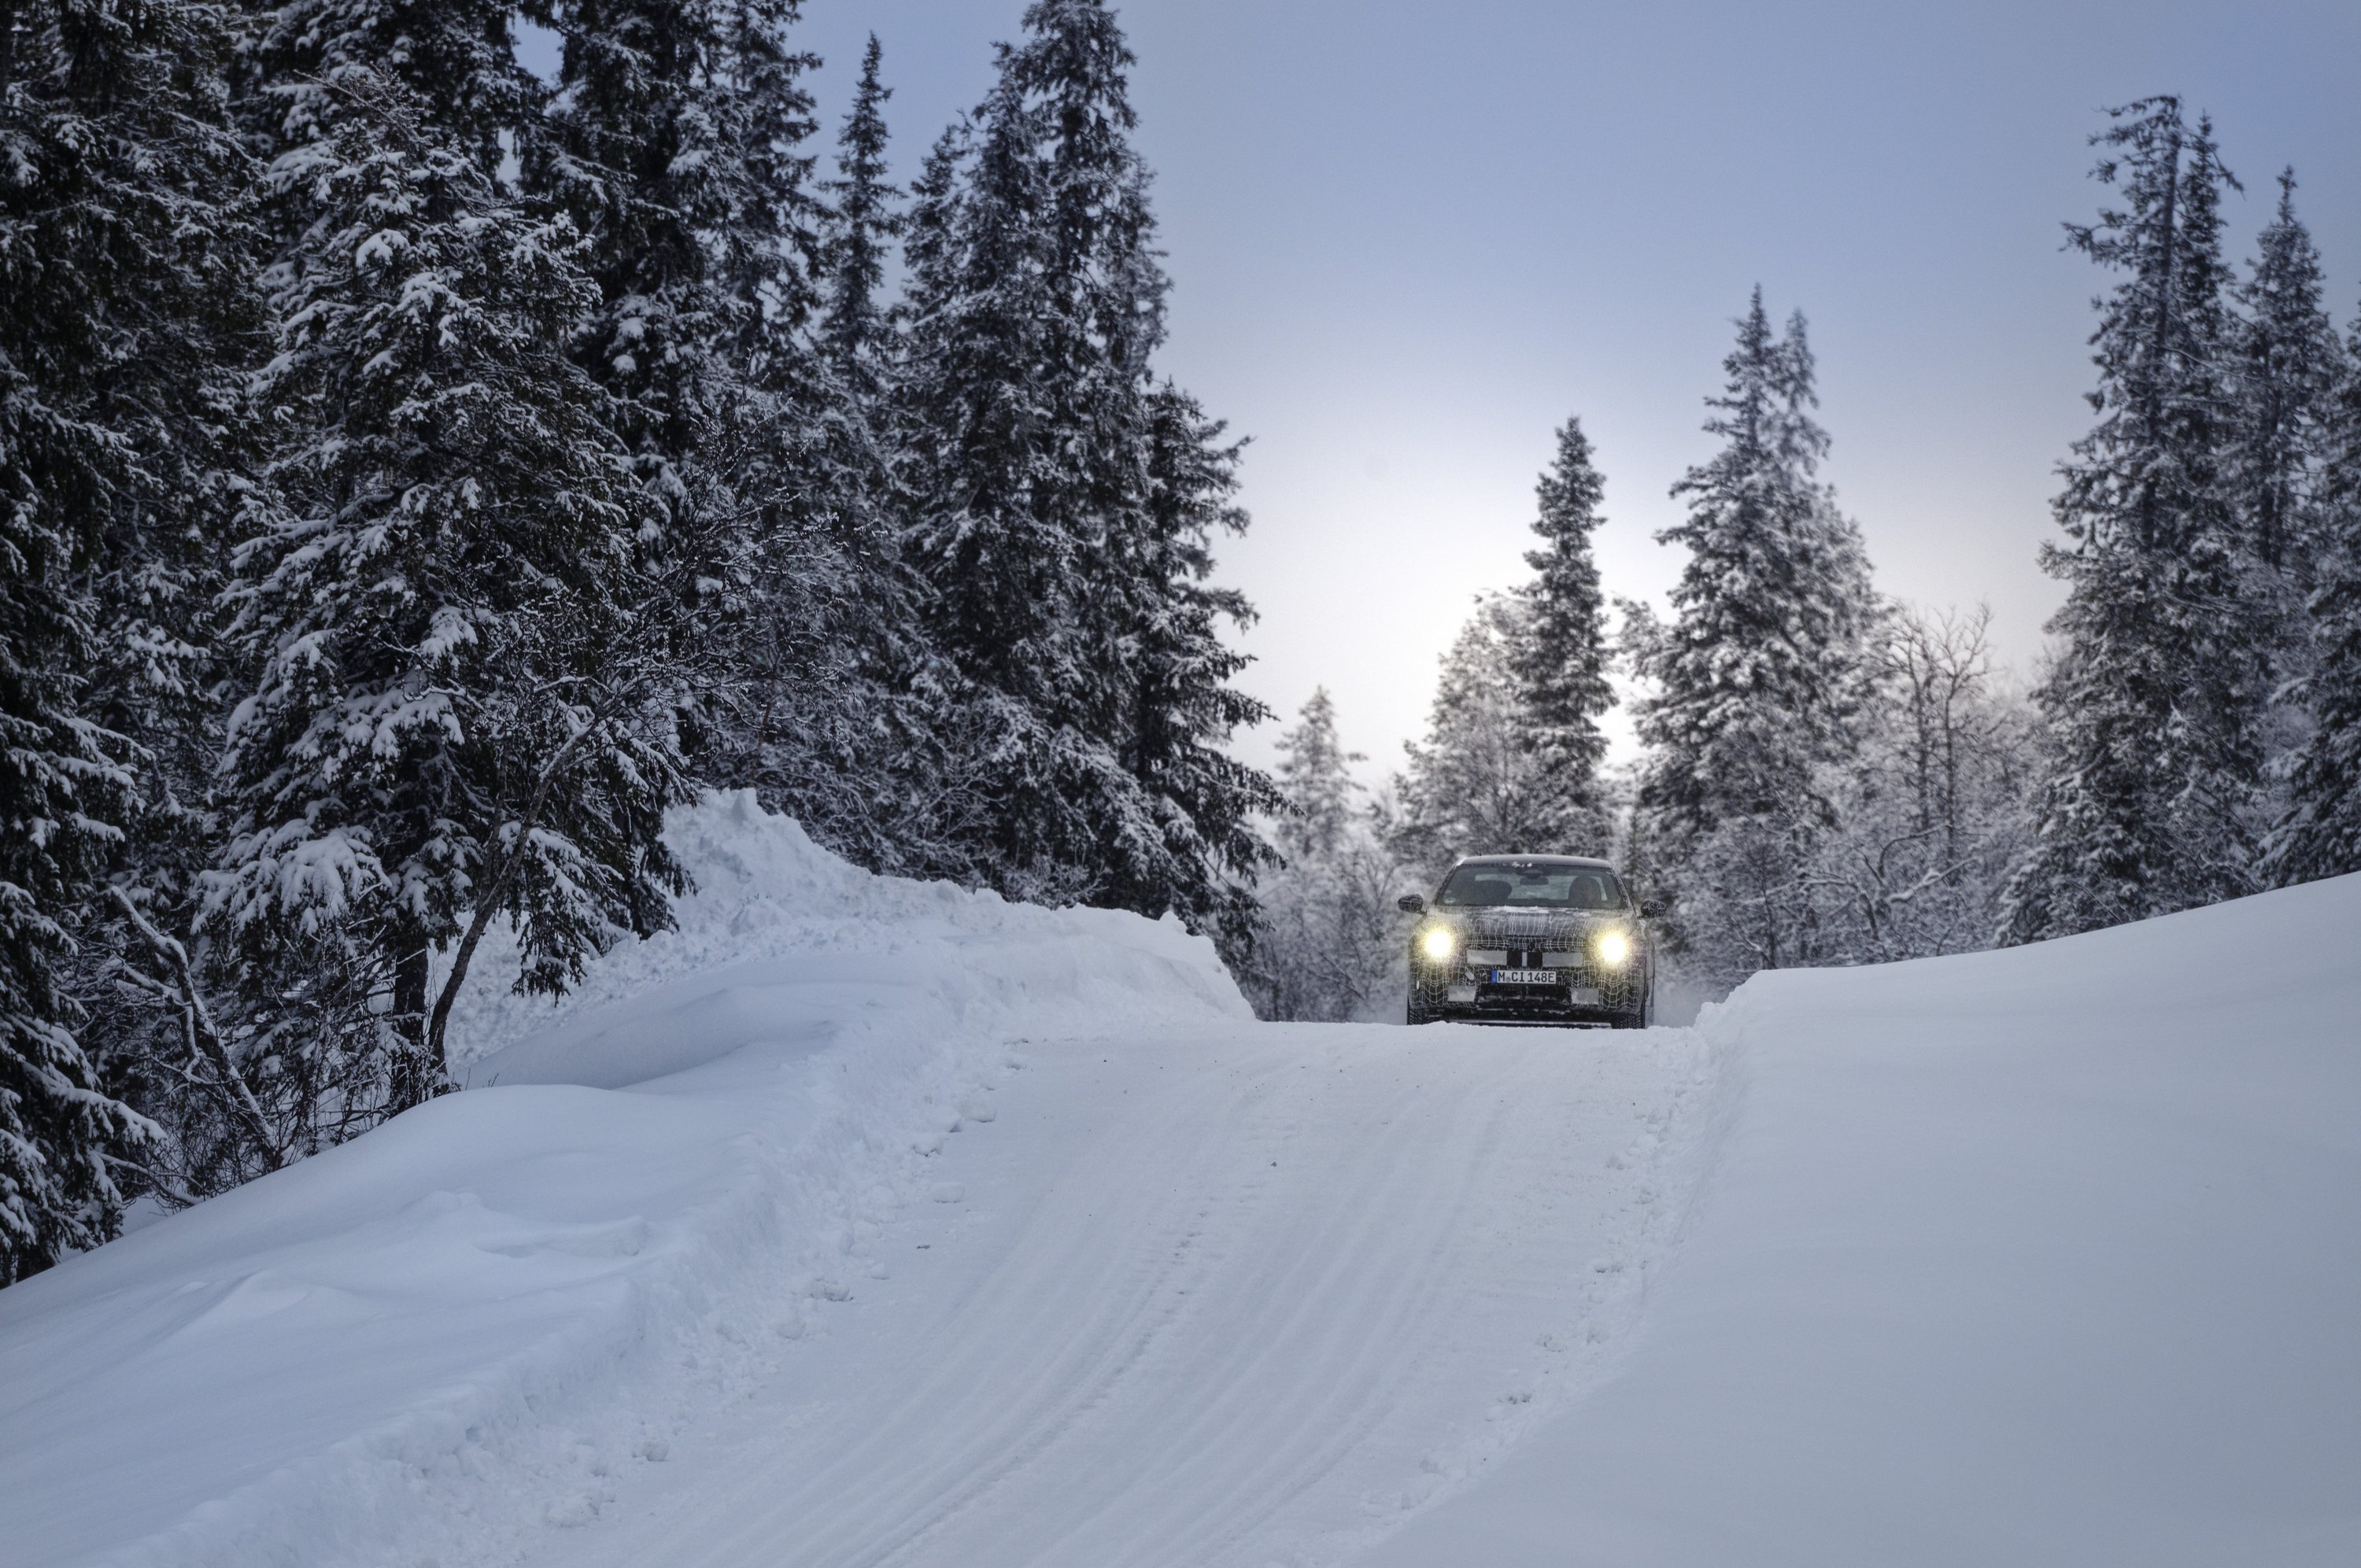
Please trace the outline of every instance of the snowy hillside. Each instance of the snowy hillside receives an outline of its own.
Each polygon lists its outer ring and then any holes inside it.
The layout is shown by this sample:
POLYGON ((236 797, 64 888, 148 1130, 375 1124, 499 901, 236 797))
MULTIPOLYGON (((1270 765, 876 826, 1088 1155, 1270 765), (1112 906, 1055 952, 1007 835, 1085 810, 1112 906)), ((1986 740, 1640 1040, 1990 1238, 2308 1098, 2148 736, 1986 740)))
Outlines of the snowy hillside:
POLYGON ((1040 910, 852 872, 739 796, 677 816, 671 835, 700 882, 676 934, 616 950, 561 1007, 477 989, 459 1034, 473 1090, 0 1294, 0 1556, 13 1568, 54 1564, 1031 1565, 2176 1563, 2347 1563, 2361 1556, 2361 878, 2042 947, 1875 970, 1763 976, 1693 1029, 1625 1034, 1255 1024, 1204 942, 1137 916, 1040 910))

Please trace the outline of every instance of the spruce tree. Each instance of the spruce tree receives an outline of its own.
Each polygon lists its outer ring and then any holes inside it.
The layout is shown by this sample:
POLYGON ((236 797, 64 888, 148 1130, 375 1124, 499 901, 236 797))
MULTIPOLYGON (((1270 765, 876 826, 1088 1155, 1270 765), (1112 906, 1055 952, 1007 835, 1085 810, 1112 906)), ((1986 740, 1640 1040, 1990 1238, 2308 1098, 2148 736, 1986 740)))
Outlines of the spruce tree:
POLYGON ((565 0, 544 12, 566 35, 558 99, 524 166, 529 187, 572 213, 587 234, 603 302, 581 344, 582 364, 615 398, 617 427, 665 522, 647 548, 687 567, 695 594, 676 613, 714 652, 709 674, 678 693, 685 732, 701 776, 720 786, 751 787, 834 850, 877 869, 929 870, 930 817, 960 815, 917 764, 930 751, 913 702, 911 583, 898 555, 881 380, 890 349, 873 309, 857 367, 839 363, 829 345, 840 264, 883 272, 878 241, 895 224, 882 174, 884 132, 874 71, 849 133, 861 239, 847 249, 845 216, 815 199, 807 142, 816 128, 802 76, 817 62, 786 43, 799 9, 793 0, 734 0, 717 7, 669 0, 565 0))
POLYGON ((1334 705, 1323 688, 1303 705, 1296 726, 1280 734, 1276 782, 1288 807, 1274 828, 1288 870, 1264 891, 1263 917, 1249 963, 1232 965, 1263 1017, 1335 1021, 1392 1013, 1405 979, 1400 917, 1395 907, 1400 868, 1385 848, 1372 810, 1360 798, 1366 792, 1351 776, 1348 764, 1364 759, 1340 744, 1334 705))
POLYGON ((855 100, 840 135, 836 178, 823 185, 831 203, 824 223, 820 252, 822 310, 819 335, 839 377, 866 406, 878 402, 891 346, 891 327, 883 294, 891 244, 903 229, 896 188, 890 182, 884 105, 893 93, 881 81, 882 49, 873 33, 868 39, 855 100))
POLYGON ((1215 534, 1243 532, 1247 517, 1234 500, 1240 444, 1224 442, 1224 425, 1207 417, 1194 398, 1168 381, 1149 395, 1149 492, 1136 557, 1124 564, 1134 590, 1125 641, 1133 695, 1124 757, 1148 810, 1139 826, 1155 833, 1157 851, 1144 856, 1121 844, 1110 845, 1106 861, 1117 869, 1103 898, 1112 905, 1154 914, 1176 912, 1195 929, 1214 931, 1234 950, 1247 941, 1253 916, 1252 883, 1275 858, 1254 819, 1283 809, 1284 800, 1268 776, 1231 758, 1222 748, 1235 731, 1271 717, 1268 708, 1229 684, 1249 661, 1220 640, 1221 626, 1250 624, 1253 612, 1241 592, 1211 585, 1215 534))
POLYGON ((1543 795, 1554 817, 1547 840, 1586 852, 1604 853, 1612 830, 1598 775, 1608 747, 1598 721, 1617 700, 1609 683, 1606 606, 1590 537, 1602 521, 1603 481, 1593 465, 1591 448, 1578 420, 1569 420, 1558 433, 1556 456, 1537 485, 1539 512, 1532 527, 1543 544, 1525 556, 1536 576, 1522 590, 1529 612, 1512 657, 1522 695, 1530 745, 1540 765, 1543 795))
POLYGON ((263 304, 256 280, 255 164, 237 137, 225 73, 232 45, 225 17, 215 5, 160 3, 107 8, 108 25, 71 28, 84 54, 73 73, 111 164, 101 182, 49 217, 52 238, 72 247, 86 279, 104 283, 89 300, 58 311, 81 339, 72 372, 94 396, 119 444, 102 546, 87 581, 102 631, 85 707, 105 728, 139 741, 135 805, 118 872, 165 899, 178 901, 195 860, 216 734, 209 687, 220 677, 213 649, 222 566, 249 492, 257 445, 244 384, 267 347, 263 304))
POLYGON ((2342 352, 2325 306, 2318 252, 2294 209, 2292 169, 2279 176, 2280 197, 2274 219, 2261 233, 2250 277, 2236 291, 2246 311, 2231 323, 2236 382, 2235 420, 2223 462, 2224 480, 2241 514, 2241 532, 2251 557, 2269 573, 2289 572, 2300 585, 2305 577, 2309 513, 2324 442, 2323 425, 2337 383, 2342 352))
MULTIPOLYGON (((710 494, 728 498, 744 595, 725 618, 733 669, 700 764, 716 784, 755 788, 769 808, 796 817, 818 842, 868 868, 902 873, 959 873, 940 850, 964 825, 963 787, 941 768, 940 726, 916 608, 917 582, 900 556, 891 382, 898 345, 881 296, 889 243, 902 224, 886 170, 880 52, 872 39, 855 104, 840 134, 836 178, 817 185, 828 201, 811 212, 808 238, 799 229, 787 253, 808 258, 809 321, 780 335, 764 359, 771 370, 738 393, 738 414, 715 425, 716 457, 700 465, 710 494)), ((807 207, 799 192, 779 211, 807 207)))
POLYGON ((1317 688, 1300 711, 1298 725, 1281 734, 1278 747, 1281 760, 1273 775, 1287 808, 1275 831, 1279 848, 1292 862, 1333 857, 1344 844, 1355 817, 1355 796, 1363 791, 1350 773, 1350 764, 1367 758, 1345 750, 1339 737, 1334 702, 1324 687, 1317 688))
MULTIPOLYGON (((710 202, 722 221, 701 225, 717 258, 717 278, 737 326, 737 336, 721 344, 729 362, 759 389, 792 397, 806 376, 809 352, 803 336, 817 304, 813 270, 823 212, 811 189, 814 159, 806 145, 816 133, 815 104, 803 79, 820 63, 816 56, 791 48, 789 33, 799 17, 800 0, 726 0, 718 52, 691 105, 712 123, 697 158, 713 170, 710 202)), ((692 201, 684 204, 696 216, 705 203, 692 201)))
MULTIPOLYGON (((703 539, 712 525, 697 510, 729 510, 733 499, 700 499, 701 466, 722 468, 740 502, 767 504, 771 481, 795 482, 795 453, 809 437, 804 420, 776 405, 802 378, 799 334, 813 304, 807 265, 817 215, 807 190, 812 104, 800 79, 814 60, 786 46, 797 0, 541 0, 531 14, 564 36, 558 91, 520 149, 527 189, 568 214, 584 235, 599 299, 578 338, 581 365, 611 396, 615 425, 670 532, 703 539)), ((676 552, 695 548, 682 539, 662 545, 676 552)))
POLYGON ((2058 737, 2058 764, 2041 786, 2037 842, 2012 884, 2004 939, 2032 941, 2191 907, 2253 890, 2262 797, 2268 618, 2245 584, 2251 543, 2227 461, 2239 428, 2229 272, 2221 254, 2220 193, 2235 183, 2219 160, 2209 124, 2186 125, 2177 99, 2158 96, 2110 111, 2116 124, 2092 139, 2107 148, 2095 177, 2122 194, 2092 225, 2068 225, 2069 245, 2124 279, 2103 301, 2092 341, 2100 384, 2089 398, 2100 420, 2075 445, 2055 510, 2068 544, 2044 547, 2044 568, 2069 584, 2068 601, 2050 625, 2065 647, 2038 696, 2058 737))
POLYGON ((568 0, 530 13, 563 36, 557 96, 521 150, 527 189, 569 214, 589 246, 587 260, 598 297, 577 342, 583 367, 613 398, 617 434, 632 455, 635 471, 668 517, 681 507, 690 486, 686 470, 714 411, 727 398, 727 372, 713 354, 716 343, 738 338, 750 324, 722 306, 697 220, 719 218, 718 204, 697 203, 706 191, 705 159, 692 157, 694 79, 718 49, 707 10, 677 0, 568 0))
MULTIPOLYGON (((511 9, 474 0, 423 7, 392 0, 289 0, 267 9, 251 57, 246 115, 274 156, 335 144, 353 112, 349 93, 343 85, 357 71, 397 82, 428 111, 435 137, 489 178, 497 176, 517 136, 529 126, 544 93, 515 58, 511 9)), ((291 243, 307 214, 281 205, 282 234, 291 243)))
POLYGON ((1515 595, 1486 597, 1443 659, 1426 738, 1407 747, 1409 765, 1402 785, 1404 812, 1395 848, 1405 859, 1433 873, 1458 857, 1471 854, 1564 852, 1565 848, 1554 836, 1560 824, 1559 801, 1530 741, 1532 729, 1515 661, 1531 639, 1532 606, 1515 595))
MULTIPOLYGON (((921 190, 913 252, 911 418, 919 453, 912 553, 934 587, 938 637, 973 678, 1016 704, 1006 722, 1032 731, 1029 763, 1103 775, 1059 796, 1126 792, 1104 780, 1126 704, 1114 638, 1123 618, 1115 553, 1140 531, 1147 464, 1146 353, 1160 299, 1136 157, 1119 137, 1134 124, 1122 73, 1128 51, 1070 48, 1063 30, 1080 18, 1103 46, 1112 38, 1112 20, 1095 5, 1055 5, 1028 9, 1027 44, 1003 49, 1000 83, 978 113, 974 144, 955 193, 921 190)), ((1013 797, 1004 851, 1018 865, 1046 854, 1090 866, 1097 833, 1085 820, 1025 821, 1027 807, 1013 797)))
POLYGON ((1806 411, 1817 400, 1814 366, 1800 313, 1774 337, 1757 290, 1725 367, 1728 381, 1705 428, 1724 439, 1721 452, 1673 487, 1689 515, 1656 538, 1686 546, 1690 556, 1670 598, 1677 616, 1665 627, 1640 609, 1631 617, 1636 665, 1655 689, 1638 707, 1639 734, 1650 751, 1642 774, 1635 831, 1677 906, 1678 930, 1701 966, 1718 981, 1817 959, 1814 919, 1801 881, 1817 839, 1833 818, 1819 771, 1847 752, 1864 681, 1863 645, 1879 615, 1859 533, 1815 476, 1829 439, 1806 411))
MULTIPOLYGON (((114 1161, 133 1151, 145 1129, 138 1118, 99 1091, 93 1068, 72 1032, 81 1014, 60 982, 71 946, 60 915, 92 894, 130 782, 118 759, 123 745, 78 714, 82 674, 96 656, 91 604, 72 588, 75 571, 94 531, 87 488, 107 462, 105 433, 49 407, 21 369, 19 323, 12 319, 0 353, 0 1286, 49 1266, 64 1253, 110 1237, 122 1206, 114 1161)), ((21 236, 21 181, 8 186, 7 227, 21 236)), ((27 148, 7 128, 0 131, 0 151, 16 156, 27 148)))
POLYGON ((274 1108, 297 1143, 325 1141, 441 1090, 448 1004, 490 919, 514 919, 525 955, 522 989, 561 991, 613 929, 659 927, 680 876, 659 840, 663 812, 686 791, 650 688, 661 681, 671 587, 649 581, 640 543, 651 513, 596 388, 566 359, 566 345, 599 303, 569 220, 528 214, 492 182, 457 111, 475 98, 464 81, 407 80, 394 71, 420 56, 389 49, 382 72, 357 37, 309 98, 308 139, 278 159, 272 179, 302 228, 276 272, 281 344, 258 389, 284 444, 269 470, 281 513, 240 552, 235 638, 256 673, 232 719, 226 767, 237 811, 209 900, 208 923, 245 982, 256 1078, 311 1086, 305 1102, 274 1108), (453 955, 445 981, 429 993, 434 948, 453 955), (379 1033, 351 1026, 359 1005, 379 1019, 379 1033))
POLYGON ((2329 416, 2341 370, 2342 347, 2323 302, 2319 256, 2293 205, 2294 178, 2291 169, 2279 175, 2279 199, 2274 219, 2262 230, 2249 276, 2235 291, 2246 310, 2233 318, 2235 415, 2222 472, 2238 521, 2244 595, 2258 617, 2264 642, 2257 688, 2268 704, 2256 737, 2263 757, 2257 821, 2275 821, 2285 816, 2287 766, 2310 735, 2309 715, 2292 695, 2301 687, 2312 663, 2312 646, 2305 602, 2313 586, 2321 525, 2318 490, 2329 444, 2329 416))
POLYGON ((88 926, 99 879, 148 819, 134 806, 195 772, 174 743, 140 750, 123 733, 162 713, 184 718, 203 679, 200 627, 219 527, 235 493, 219 468, 232 455, 240 317, 250 299, 234 190, 244 162, 225 121, 222 20, 212 7, 172 0, 128 0, 104 7, 22 0, 0 15, 0 1284, 113 1235, 130 1158, 147 1155, 156 1129, 111 1096, 75 1031, 82 1014, 66 986, 74 927, 88 926))
POLYGON ((939 143, 913 194, 906 363, 896 391, 910 516, 905 548, 926 584, 928 629, 949 670, 979 815, 972 874, 1024 898, 1104 902, 1198 919, 1229 897, 1208 884, 1212 868, 1252 857, 1241 827, 1264 795, 1258 776, 1216 764, 1208 748, 1249 707, 1227 689, 1228 655, 1203 662, 1213 622, 1244 607, 1204 587, 1198 563, 1204 533, 1243 521, 1226 509, 1228 457, 1196 407, 1158 389, 1149 360, 1162 335, 1165 289, 1125 74, 1133 59, 1101 0, 1041 0, 1025 13, 1026 41, 1003 48, 997 86, 972 119, 939 143))
POLYGON ((2310 666, 2297 694, 2311 718, 2310 736, 2290 761, 2288 806, 2269 841, 2266 875, 2274 886, 2361 872, 2361 316, 2356 316, 2325 422, 2325 449, 2314 534, 2315 581, 2308 604, 2310 666))

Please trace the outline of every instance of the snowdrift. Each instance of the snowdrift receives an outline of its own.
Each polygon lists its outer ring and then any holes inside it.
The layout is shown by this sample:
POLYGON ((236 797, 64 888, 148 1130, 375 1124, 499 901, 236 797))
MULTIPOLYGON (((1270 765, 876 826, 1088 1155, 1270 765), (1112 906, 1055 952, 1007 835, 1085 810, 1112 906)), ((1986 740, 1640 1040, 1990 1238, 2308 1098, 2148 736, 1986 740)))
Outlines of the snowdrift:
POLYGON ((966 1121, 991 1121, 993 1090, 1023 1064, 1023 1040, 1118 1025, 1248 1019, 1250 1013, 1207 944, 1171 924, 1095 911, 1043 911, 947 886, 873 878, 817 850, 797 828, 736 795, 677 815, 669 835, 698 882, 674 933, 609 954, 577 994, 555 1007, 500 993, 502 954, 489 953, 453 1030, 471 1091, 423 1108, 350 1145, 148 1228, 0 1294, 0 1556, 13 1568, 60 1563, 294 1565, 378 1554, 398 1541, 412 1563, 472 1554, 517 1511, 595 1508, 579 1483, 633 1459, 658 1459, 690 1404, 724 1399, 760 1372, 763 1343, 799 1337, 867 1272, 881 1223, 929 1195, 928 1160, 966 1121))
POLYGON ((1609 1564, 1622 1568, 2046 1564, 2331 1565, 2361 1563, 2361 876, 2037 947, 1870 970, 1764 974, 1700 1021, 1732 1075, 1716 1163, 1689 1235, 1651 1296, 1642 1333, 1619 1376, 1479 1482, 1363 1560, 1370 1568, 1609 1564))

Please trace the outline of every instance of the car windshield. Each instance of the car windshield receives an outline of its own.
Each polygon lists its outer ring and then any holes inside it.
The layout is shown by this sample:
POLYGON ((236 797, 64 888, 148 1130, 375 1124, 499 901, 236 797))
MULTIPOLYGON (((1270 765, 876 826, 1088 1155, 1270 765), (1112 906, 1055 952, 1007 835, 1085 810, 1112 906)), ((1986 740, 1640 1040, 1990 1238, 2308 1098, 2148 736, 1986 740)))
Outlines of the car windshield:
POLYGON ((1495 864, 1466 864, 1453 870, 1437 900, 1441 905, 1469 907, 1510 906, 1603 911, 1625 908, 1625 894, 1618 879, 1609 872, 1598 868, 1539 865, 1495 864))

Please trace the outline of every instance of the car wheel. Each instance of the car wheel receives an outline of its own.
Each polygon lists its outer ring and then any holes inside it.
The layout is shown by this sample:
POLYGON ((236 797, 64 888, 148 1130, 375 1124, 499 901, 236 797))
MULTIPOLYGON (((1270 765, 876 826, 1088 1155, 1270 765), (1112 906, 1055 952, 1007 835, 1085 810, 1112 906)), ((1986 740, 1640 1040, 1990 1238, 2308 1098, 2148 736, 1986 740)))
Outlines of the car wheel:
POLYGON ((1433 1013, 1422 1006, 1414 996, 1408 1003, 1406 1012, 1406 1021, 1409 1025, 1415 1026, 1432 1024, 1437 1021, 1433 1013))

